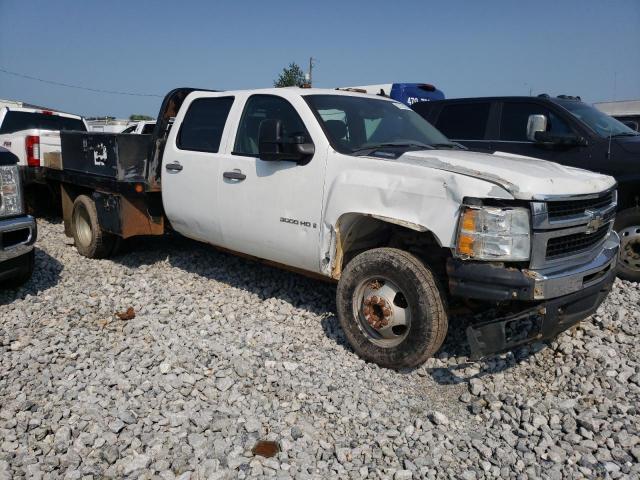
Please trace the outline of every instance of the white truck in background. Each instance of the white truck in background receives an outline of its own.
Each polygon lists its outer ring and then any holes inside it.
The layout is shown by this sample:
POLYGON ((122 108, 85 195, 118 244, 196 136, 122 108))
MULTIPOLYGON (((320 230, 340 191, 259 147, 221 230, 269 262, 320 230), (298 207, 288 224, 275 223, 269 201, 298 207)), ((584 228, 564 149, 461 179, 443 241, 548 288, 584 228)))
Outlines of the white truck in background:
MULTIPOLYGON (((5 106, 0 109, 0 145, 10 151, 18 157, 18 164, 20 169, 42 167, 44 158, 48 152, 56 152, 59 156, 60 148, 59 135, 54 134, 63 131, 87 131, 87 125, 81 116, 50 110, 22 107, 5 106)), ((27 184, 34 176, 27 175, 27 184)))
POLYGON ((145 120, 143 121, 137 121, 133 123, 128 125, 121 133, 138 134, 152 134, 156 124, 156 120, 145 120))
POLYGON ((60 161, 60 131, 87 131, 87 125, 81 116, 39 108, 9 105, 0 108, 0 147, 4 147, 18 157, 18 166, 25 191, 25 199, 30 212, 43 211, 51 205, 51 199, 56 197, 58 192, 50 190, 42 178, 42 167, 56 167, 60 161))
POLYGON ((112 256, 120 239, 140 235, 162 235, 169 227, 190 238, 299 271, 337 281, 337 314, 347 339, 360 357, 386 367, 412 367, 437 352, 447 335, 450 305, 464 306, 474 319, 466 330, 473 358, 514 348, 531 341, 549 339, 593 313, 608 294, 615 277, 619 240, 612 228, 617 200, 614 178, 531 158, 471 152, 453 143, 403 103, 381 97, 334 90, 287 88, 222 92, 177 88, 165 97, 153 136, 62 132, 62 162, 59 168, 45 168, 46 181, 60 186, 65 233, 73 237, 78 253, 91 258, 112 256))

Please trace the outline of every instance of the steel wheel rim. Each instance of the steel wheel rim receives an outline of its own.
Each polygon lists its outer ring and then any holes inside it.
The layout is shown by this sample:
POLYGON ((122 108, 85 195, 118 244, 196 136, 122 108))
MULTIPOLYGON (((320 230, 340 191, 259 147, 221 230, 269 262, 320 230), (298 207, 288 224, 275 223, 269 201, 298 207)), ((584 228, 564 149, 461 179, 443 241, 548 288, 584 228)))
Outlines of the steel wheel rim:
POLYGON ((411 313, 406 294, 394 282, 383 276, 368 277, 358 284, 353 294, 353 312, 361 331, 370 342, 382 348, 393 348, 400 344, 407 337, 411 324, 411 313))
POLYGON ((620 261, 624 266, 633 270, 640 271, 640 225, 635 225, 624 228, 619 233, 621 241, 620 250, 620 261))
POLYGON ((91 223, 88 212, 84 205, 78 204, 74 212, 74 226, 78 242, 83 246, 86 247, 90 245, 92 240, 92 234, 91 223))

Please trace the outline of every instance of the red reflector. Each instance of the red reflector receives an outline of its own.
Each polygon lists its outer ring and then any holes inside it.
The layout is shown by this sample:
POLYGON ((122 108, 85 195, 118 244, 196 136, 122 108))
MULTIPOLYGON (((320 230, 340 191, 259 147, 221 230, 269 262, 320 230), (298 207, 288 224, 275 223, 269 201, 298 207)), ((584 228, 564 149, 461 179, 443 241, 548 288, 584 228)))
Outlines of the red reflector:
POLYGON ((27 162, 28 166, 35 167, 40 167, 40 145, 39 136, 32 135, 28 135, 25 139, 26 154, 27 158, 27 162))
POLYGON ((47 115, 53 115, 53 112, 48 110, 44 110, 43 109, 42 114, 47 115))

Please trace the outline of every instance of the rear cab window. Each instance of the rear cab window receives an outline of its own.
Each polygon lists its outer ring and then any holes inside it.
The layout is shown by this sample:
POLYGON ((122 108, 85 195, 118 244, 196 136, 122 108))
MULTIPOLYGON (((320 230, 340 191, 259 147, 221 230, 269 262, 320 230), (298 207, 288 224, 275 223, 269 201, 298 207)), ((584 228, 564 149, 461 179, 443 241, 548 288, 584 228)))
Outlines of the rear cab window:
POLYGON ((55 114, 49 114, 37 112, 30 112, 9 110, 6 114, 0 126, 0 134, 6 134, 24 130, 35 129, 57 131, 86 131, 86 127, 82 119, 63 116, 55 114))
POLYGON ((470 103, 464 103, 444 105, 434 126, 450 139, 455 140, 483 140, 485 136, 491 104, 490 102, 474 102, 470 103))
POLYGON ((182 150, 216 153, 219 151, 221 139, 228 116, 234 101, 234 97, 207 97, 195 99, 191 102, 181 124, 176 140, 177 147, 182 150))

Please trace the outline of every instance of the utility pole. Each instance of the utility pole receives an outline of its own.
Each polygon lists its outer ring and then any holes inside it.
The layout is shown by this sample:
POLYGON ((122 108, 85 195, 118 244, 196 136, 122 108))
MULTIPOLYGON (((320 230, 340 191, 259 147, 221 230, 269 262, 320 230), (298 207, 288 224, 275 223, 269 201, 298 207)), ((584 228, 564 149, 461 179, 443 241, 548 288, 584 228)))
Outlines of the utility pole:
POLYGON ((314 63, 313 63, 315 59, 312 57, 310 57, 309 60, 309 70, 308 77, 309 75, 308 82, 309 86, 312 87, 313 85, 312 68, 313 70, 314 63))

